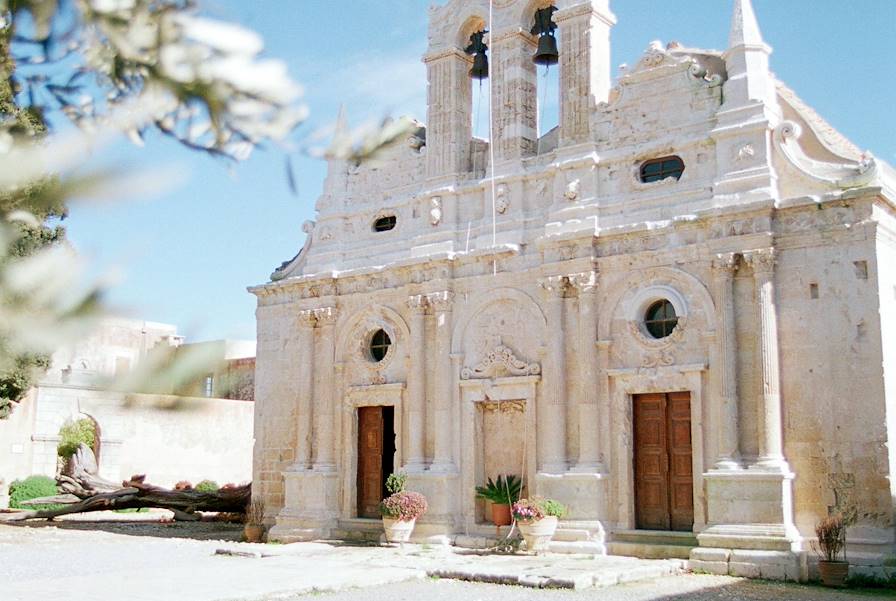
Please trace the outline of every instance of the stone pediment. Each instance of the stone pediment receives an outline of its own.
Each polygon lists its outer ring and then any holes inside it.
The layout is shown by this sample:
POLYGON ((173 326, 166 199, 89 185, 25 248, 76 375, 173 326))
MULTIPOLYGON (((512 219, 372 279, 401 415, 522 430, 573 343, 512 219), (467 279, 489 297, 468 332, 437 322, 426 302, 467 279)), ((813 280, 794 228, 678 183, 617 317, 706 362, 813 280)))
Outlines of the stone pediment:
POLYGON ((517 376, 525 376, 540 375, 542 369, 538 363, 528 363, 518 358, 511 349, 503 345, 499 345, 487 353, 483 360, 474 366, 462 368, 461 378, 465 380, 517 376))

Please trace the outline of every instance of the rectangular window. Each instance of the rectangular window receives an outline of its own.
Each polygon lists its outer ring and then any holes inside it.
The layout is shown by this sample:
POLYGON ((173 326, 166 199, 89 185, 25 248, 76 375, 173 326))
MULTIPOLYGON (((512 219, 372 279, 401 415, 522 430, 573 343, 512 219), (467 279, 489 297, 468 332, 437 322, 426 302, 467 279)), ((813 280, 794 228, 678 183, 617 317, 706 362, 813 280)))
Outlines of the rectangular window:
POLYGON ((205 377, 204 382, 204 396, 210 399, 213 395, 213 387, 214 379, 213 374, 210 374, 205 377))

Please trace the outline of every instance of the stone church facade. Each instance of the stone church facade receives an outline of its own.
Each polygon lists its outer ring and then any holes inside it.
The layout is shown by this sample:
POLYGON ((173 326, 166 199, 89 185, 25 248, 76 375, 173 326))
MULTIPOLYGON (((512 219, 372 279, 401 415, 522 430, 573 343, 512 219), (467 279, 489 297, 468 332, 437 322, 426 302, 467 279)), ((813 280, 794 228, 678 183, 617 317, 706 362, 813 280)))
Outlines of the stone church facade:
POLYGON ((858 150, 769 72, 769 53, 749 0, 736 0, 728 50, 722 52, 655 43, 612 84, 609 35, 616 20, 606 0, 495 0, 492 24, 486 0, 453 0, 431 9, 428 53, 428 120, 426 128, 371 162, 333 161, 302 251, 274 273, 270 282, 250 289, 258 298, 254 482, 273 523, 270 538, 298 541, 375 528, 375 507, 387 472, 403 470, 431 507, 414 532, 419 539, 463 542, 495 533, 473 488, 498 474, 521 474, 527 494, 556 498, 570 507, 558 537, 572 547, 601 553, 643 532, 684 531, 693 534, 692 566, 716 572, 805 580, 814 523, 837 507, 856 506, 859 518, 848 534, 851 562, 876 566, 895 551, 893 530, 896 403, 896 183, 892 168, 858 150), (559 127, 538 135, 539 80, 532 58, 537 40, 529 33, 536 11, 551 5, 559 39, 559 127), (473 137, 470 35, 488 28, 493 123, 492 144, 473 137))

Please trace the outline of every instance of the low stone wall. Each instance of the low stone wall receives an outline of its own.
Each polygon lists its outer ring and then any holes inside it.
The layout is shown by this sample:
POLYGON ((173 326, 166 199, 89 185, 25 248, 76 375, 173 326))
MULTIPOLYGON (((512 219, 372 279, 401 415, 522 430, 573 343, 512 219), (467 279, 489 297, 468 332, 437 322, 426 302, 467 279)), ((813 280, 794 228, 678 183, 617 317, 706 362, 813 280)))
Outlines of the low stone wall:
POLYGON ((99 459, 101 476, 114 481, 123 480, 137 473, 146 474, 149 483, 170 486, 183 479, 194 483, 209 478, 221 484, 247 482, 252 476, 253 420, 254 403, 235 400, 136 394, 74 388, 44 386, 19 407, 10 419, 0 422, 0 478, 3 490, 13 480, 33 474, 54 475, 56 468, 56 449, 59 429, 66 421, 88 416, 97 421, 100 437, 99 459))

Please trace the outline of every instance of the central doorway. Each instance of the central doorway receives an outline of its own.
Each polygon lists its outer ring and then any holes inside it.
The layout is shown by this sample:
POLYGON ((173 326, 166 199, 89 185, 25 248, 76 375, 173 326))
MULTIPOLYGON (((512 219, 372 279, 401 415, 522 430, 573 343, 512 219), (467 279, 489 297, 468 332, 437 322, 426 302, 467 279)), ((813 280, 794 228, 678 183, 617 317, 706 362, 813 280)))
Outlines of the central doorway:
POLYGON ((358 518, 380 518, 379 503, 387 494, 385 485, 386 479, 394 470, 395 440, 394 415, 394 407, 389 406, 358 407, 358 449, 357 486, 358 518))
POLYGON ((692 531, 694 519, 690 394, 686 392, 633 395, 635 504, 636 528, 650 530, 692 531))

